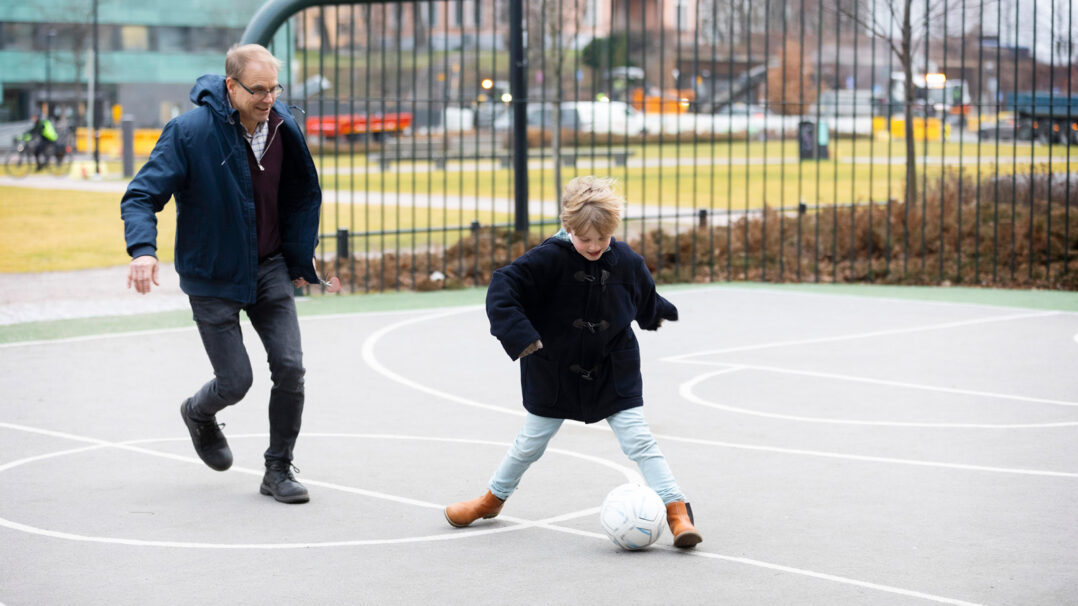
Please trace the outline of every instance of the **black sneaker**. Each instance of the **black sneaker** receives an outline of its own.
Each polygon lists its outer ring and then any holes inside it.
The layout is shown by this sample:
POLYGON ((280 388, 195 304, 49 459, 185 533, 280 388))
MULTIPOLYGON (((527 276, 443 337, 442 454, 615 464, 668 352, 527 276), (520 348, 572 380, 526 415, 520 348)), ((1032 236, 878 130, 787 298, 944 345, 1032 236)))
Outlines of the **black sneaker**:
POLYGON ((294 467, 288 462, 276 460, 266 462, 266 470, 260 488, 260 494, 274 497, 279 502, 295 504, 309 502, 309 495, 307 489, 294 478, 293 471, 294 467))
POLYGON ((188 429, 196 452, 202 461, 214 470, 223 471, 229 469, 233 462, 233 456, 226 439, 220 430, 224 425, 219 425, 215 419, 208 422, 200 423, 190 418, 188 409, 190 398, 181 405, 181 415, 188 429))

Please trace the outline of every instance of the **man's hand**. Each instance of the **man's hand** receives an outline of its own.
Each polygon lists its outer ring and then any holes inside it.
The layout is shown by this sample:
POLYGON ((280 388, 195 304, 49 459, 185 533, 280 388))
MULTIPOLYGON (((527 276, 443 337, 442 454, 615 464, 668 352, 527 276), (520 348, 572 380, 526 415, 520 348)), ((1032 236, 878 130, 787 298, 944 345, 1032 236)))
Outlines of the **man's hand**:
MULTIPOLYGON (((331 277, 328 281, 320 278, 319 281, 325 292, 332 294, 337 292, 341 289, 340 280, 336 277, 331 277)), ((301 277, 293 280, 294 287, 298 289, 311 284, 301 277)), ((317 266, 317 258, 312 258, 312 265, 314 268, 314 273, 318 275, 317 266)))
POLYGON ((137 292, 141 294, 145 294, 149 293, 153 285, 160 285, 158 279, 158 261, 156 257, 149 255, 145 255, 134 258, 130 263, 127 278, 127 287, 131 288, 133 284, 137 292))

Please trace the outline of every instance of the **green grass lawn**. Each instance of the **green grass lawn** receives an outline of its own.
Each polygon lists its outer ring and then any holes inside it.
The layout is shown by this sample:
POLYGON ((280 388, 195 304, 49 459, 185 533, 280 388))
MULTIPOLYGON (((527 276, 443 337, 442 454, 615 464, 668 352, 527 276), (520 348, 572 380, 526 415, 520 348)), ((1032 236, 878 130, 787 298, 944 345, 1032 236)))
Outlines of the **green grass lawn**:
MULTIPOLYGON (((131 260, 126 253, 118 194, 9 187, 0 187, 0 272, 11 273, 74 270, 127 264, 131 260)), ((447 241, 450 245, 466 233, 473 219, 485 224, 510 221, 506 213, 484 213, 481 217, 470 211, 448 210, 370 205, 339 205, 329 203, 322 205, 322 233, 334 233, 339 226, 354 232, 391 232, 358 239, 352 243, 355 250, 392 250, 447 241), (461 230, 447 231, 445 241, 440 231, 430 235, 423 231, 428 227, 462 226, 461 230)), ((158 254, 161 261, 172 262, 175 233, 175 206, 171 203, 158 215, 158 254)), ((326 243, 329 251, 335 251, 335 242, 326 243)))
MULTIPOLYGON (((34 272, 83 269, 127 264, 130 259, 126 252, 123 233, 124 226, 120 216, 120 195, 107 193, 49 190, 13 187, 0 187, 0 272, 34 272)), ((175 212, 163 212, 158 215, 159 258, 169 263, 172 259, 172 244, 175 232, 175 212)))

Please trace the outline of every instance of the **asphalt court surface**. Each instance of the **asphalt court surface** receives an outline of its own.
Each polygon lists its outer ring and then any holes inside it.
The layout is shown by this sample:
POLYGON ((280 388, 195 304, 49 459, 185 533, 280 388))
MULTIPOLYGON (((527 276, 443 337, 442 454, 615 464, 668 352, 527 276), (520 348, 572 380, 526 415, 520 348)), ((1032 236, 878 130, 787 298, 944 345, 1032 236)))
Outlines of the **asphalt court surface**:
POLYGON ((460 530, 449 527, 440 511, 448 503, 480 495, 522 421, 517 370, 490 335, 480 305, 302 317, 308 398, 295 463, 313 498, 309 504, 287 507, 259 494, 269 383, 261 344, 245 326, 256 382, 244 401, 219 415, 237 460, 231 471, 214 473, 197 460, 178 414, 178 404, 209 376, 209 366, 194 327, 0 345, 0 601, 4 604, 262 604, 278 602, 332 604, 673 604, 1064 604, 1078 600, 1078 373, 1078 315, 1073 312, 760 289, 698 288, 662 290, 679 307, 681 319, 653 333, 638 330, 644 363, 645 414, 695 512, 704 542, 691 552, 674 550, 668 533, 646 552, 620 552, 599 529, 597 509, 608 490, 638 475, 604 424, 567 423, 497 518, 460 530))

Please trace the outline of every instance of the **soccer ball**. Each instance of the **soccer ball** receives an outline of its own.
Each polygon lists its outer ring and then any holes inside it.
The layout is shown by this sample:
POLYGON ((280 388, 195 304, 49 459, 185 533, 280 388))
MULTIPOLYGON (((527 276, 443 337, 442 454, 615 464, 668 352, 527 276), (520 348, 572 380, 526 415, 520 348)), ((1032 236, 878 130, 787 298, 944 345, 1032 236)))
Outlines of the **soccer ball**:
POLYGON ((629 483, 618 486, 610 491, 603 501, 600 512, 600 525, 613 542, 620 547, 627 550, 636 550, 648 547, 660 538, 665 521, 665 506, 661 498, 651 488, 629 483))

